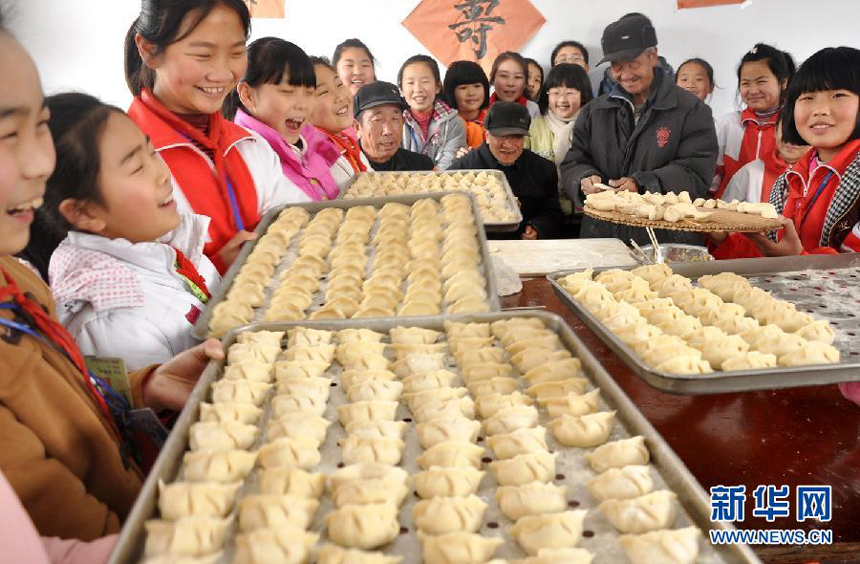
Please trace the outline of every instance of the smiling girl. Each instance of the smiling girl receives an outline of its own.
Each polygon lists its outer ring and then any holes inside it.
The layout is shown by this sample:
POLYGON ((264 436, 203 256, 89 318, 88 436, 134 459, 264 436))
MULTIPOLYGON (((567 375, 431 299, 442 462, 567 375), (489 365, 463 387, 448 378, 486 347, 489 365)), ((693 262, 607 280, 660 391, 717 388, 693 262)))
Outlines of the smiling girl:
POLYGON ((376 81, 374 58, 366 44, 357 38, 350 38, 336 46, 332 59, 332 64, 341 80, 350 90, 353 96, 364 85, 376 81))
POLYGON ((437 169, 445 170, 450 166, 459 150, 466 146, 466 131, 464 122, 460 118, 458 112, 447 105, 439 96, 442 86, 442 82, 438 66, 435 60, 425 55, 416 55, 406 60, 398 72, 398 85, 409 109, 404 110, 404 125, 402 135, 402 148, 429 156, 435 164, 437 169))
POLYGON ((454 61, 447 70, 443 84, 442 91, 443 98, 449 106, 458 111, 466 126, 466 142, 468 147, 476 148, 483 144, 484 138, 484 132, 483 125, 489 103, 489 82, 486 75, 480 65, 472 61, 454 61))
POLYGON ((715 87, 714 80, 714 72, 712 67, 706 60, 699 58, 692 58, 682 63, 678 68, 675 78, 677 85, 697 96, 704 103, 713 92, 715 87))
POLYGON ((539 114, 539 108, 536 103, 528 99, 524 95, 528 73, 528 66, 526 60, 519 53, 508 51, 498 55, 494 61, 489 79, 494 91, 490 99, 490 105, 499 100, 519 103, 527 108, 531 117, 535 119, 539 114))
POLYGON ((282 204, 309 200, 308 196, 285 177, 278 157, 260 136, 226 120, 220 113, 223 102, 245 73, 247 62, 245 42, 250 28, 250 14, 243 0, 142 0, 141 14, 128 31, 125 46, 125 65, 127 84, 135 97, 128 114, 149 138, 170 169, 177 186, 176 196, 182 210, 189 206, 193 211, 210 217, 209 239, 204 250, 221 272, 234 260, 244 242, 254 238, 253 230, 265 211, 282 204))
POLYGON ((235 123, 257 133, 266 140, 279 157, 284 174, 313 201, 336 199, 340 192, 330 170, 340 155, 329 139, 307 122, 313 101, 316 84, 314 69, 309 58, 300 47, 281 38, 265 37, 250 43, 248 50, 249 63, 247 72, 225 104, 225 116, 233 119, 235 123))
POLYGON ((775 127, 780 118, 780 112, 785 100, 786 91, 795 70, 794 61, 790 55, 769 45, 759 43, 743 56, 737 71, 740 98, 746 107, 743 111, 726 114, 716 121, 716 127, 719 149, 716 173, 712 187, 716 192, 716 197, 721 197, 732 177, 742 167, 753 160, 769 158, 775 146, 775 127))

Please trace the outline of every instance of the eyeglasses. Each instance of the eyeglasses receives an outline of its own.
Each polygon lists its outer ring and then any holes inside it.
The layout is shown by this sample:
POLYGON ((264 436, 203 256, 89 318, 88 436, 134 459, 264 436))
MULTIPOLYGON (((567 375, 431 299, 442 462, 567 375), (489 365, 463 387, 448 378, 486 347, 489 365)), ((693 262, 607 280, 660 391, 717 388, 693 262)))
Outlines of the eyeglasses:
POLYGON ((581 55, 561 55, 555 59, 555 64, 568 63, 584 62, 585 58, 581 55))

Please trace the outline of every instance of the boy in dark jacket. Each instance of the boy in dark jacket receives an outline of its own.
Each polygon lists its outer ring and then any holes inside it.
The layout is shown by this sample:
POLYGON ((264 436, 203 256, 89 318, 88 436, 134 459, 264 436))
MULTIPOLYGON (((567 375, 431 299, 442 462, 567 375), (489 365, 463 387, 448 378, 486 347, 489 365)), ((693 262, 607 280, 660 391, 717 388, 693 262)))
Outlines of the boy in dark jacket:
POLYGON ((505 236, 532 240, 558 237, 563 219, 557 192, 558 180, 555 165, 550 161, 524 148, 524 138, 528 133, 531 120, 527 109, 518 103, 510 102, 497 102, 490 107, 485 119, 486 139, 482 145, 454 162, 448 170, 467 169, 495 169, 503 172, 520 204, 522 214, 524 219, 516 233, 505 236))
MULTIPOLYGON (((706 197, 715 168, 718 148, 711 110, 693 95, 674 85, 659 66, 656 34, 647 17, 631 14, 605 28, 602 40, 605 57, 599 64, 610 60, 616 85, 611 92, 600 97, 585 106, 577 119, 571 148, 561 166, 563 184, 571 199, 581 206, 586 195, 601 190, 593 184, 607 184, 616 190, 645 191, 662 193, 688 191, 692 198, 706 197)), ((585 216, 582 226, 581 237, 615 237, 627 242, 631 237, 641 244, 649 241, 644 229, 612 224, 585 216)), ((699 234, 657 230, 658 239, 662 242, 704 243, 699 234)))

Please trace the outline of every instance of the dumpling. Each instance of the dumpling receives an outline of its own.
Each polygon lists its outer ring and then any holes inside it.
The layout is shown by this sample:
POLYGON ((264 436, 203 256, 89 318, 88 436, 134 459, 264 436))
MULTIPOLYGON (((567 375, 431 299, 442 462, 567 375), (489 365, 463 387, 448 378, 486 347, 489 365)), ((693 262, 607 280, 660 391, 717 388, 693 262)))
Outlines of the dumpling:
POLYGON ((676 493, 666 490, 659 490, 642 496, 624 500, 610 499, 602 502, 599 507, 601 511, 607 519, 619 532, 639 534, 660 529, 672 528, 676 514, 676 493))
POLYGON ((535 401, 530 397, 517 391, 510 394, 503 394, 497 393, 478 397, 475 403, 476 409, 481 418, 485 419, 494 415, 502 409, 515 406, 528 405, 532 405, 535 401))
POLYGON ((482 563, 487 562, 498 547, 505 543, 501 537, 486 537, 476 533, 456 532, 439 535, 428 535, 418 530, 417 536, 422 544, 424 564, 449 564, 482 563))
POLYGON ((337 345, 335 357, 340 364, 346 368, 359 364, 366 355, 382 355, 388 345, 382 343, 358 341, 353 341, 337 345))
POLYGON ((350 386, 347 392, 347 397, 350 402, 379 400, 386 401, 395 401, 399 400, 403 389, 403 384, 398 381, 376 379, 370 380, 350 386))
POLYGON ((368 329, 360 328, 358 329, 345 329, 338 332, 337 337, 338 343, 343 344, 356 341, 379 343, 385 335, 368 329))
POLYGON ((312 553, 312 548, 319 538, 318 534, 307 532, 297 527, 284 527, 277 529, 259 529, 250 533, 237 535, 235 555, 232 564, 304 564, 309 561, 312 553))
POLYGON ((329 368, 330 363, 326 361, 278 361, 274 364, 276 380, 298 377, 305 378, 319 377, 329 368))
POLYGON ((325 544, 317 550, 316 559, 317 564, 400 564, 404 557, 399 556, 389 555, 379 552, 367 552, 356 549, 349 549, 340 547, 334 544, 325 544))
POLYGON ((341 439, 337 442, 342 449, 342 455, 344 463, 349 464, 377 462, 392 465, 399 464, 405 445, 403 439, 386 437, 367 438, 352 435, 341 439))
POLYGON ((840 353, 838 349, 826 343, 818 341, 807 341, 803 348, 783 355, 778 357, 779 365, 784 367, 795 366, 838 363, 840 359, 840 353))
POLYGON ((176 482, 168 485, 159 479, 158 507, 162 518, 169 521, 174 521, 184 517, 193 515, 223 518, 232 510, 236 494, 242 482, 226 483, 204 483, 176 482))
POLYGON ((227 360, 228 364, 254 363, 271 364, 275 359, 281 349, 279 343, 275 343, 237 342, 230 346, 227 353, 227 360))
POLYGON ((266 469, 281 467, 298 467, 306 470, 320 463, 321 457, 318 449, 319 443, 311 438, 295 438, 281 437, 260 448, 259 453, 259 461, 261 466, 266 469))
POLYGON ((679 336, 683 338, 702 328, 702 324, 700 320, 695 317, 689 315, 685 315, 677 319, 671 320, 656 324, 656 327, 660 329, 663 333, 673 335, 679 336))
POLYGON ((474 443, 481 429, 481 422, 460 416, 451 418, 437 418, 417 425, 416 430, 419 442, 423 448, 428 449, 440 443, 449 442, 470 442, 474 443))
POLYGON ((539 549, 536 556, 531 556, 523 559, 513 560, 509 561, 509 564, 591 564, 594 557, 588 550, 577 548, 549 549, 539 549))
POLYGON ((326 345, 309 346, 299 345, 288 349, 282 353, 282 358, 285 360, 302 361, 306 360, 323 361, 331 363, 334 357, 336 347, 331 343, 326 345))
POLYGON ((391 542, 399 534, 400 528, 397 516, 398 512, 398 507, 392 503, 356 505, 346 505, 329 512, 324 518, 329 539, 342 546, 367 550, 375 548, 391 542))
POLYGON ((150 520, 145 522, 146 538, 144 552, 146 556, 163 555, 188 556, 200 556, 215 552, 221 549, 224 545, 229 527, 232 519, 224 519, 202 516, 187 516, 174 521, 150 520))
POLYGON ((650 366, 658 366, 667 361, 677 360, 683 358, 690 358, 694 360, 700 360, 702 354, 699 350, 689 346, 681 339, 673 344, 660 345, 662 344, 656 340, 652 342, 653 347, 640 353, 643 361, 650 366))
POLYGON ((304 411, 298 411, 285 414, 279 418, 269 423, 268 428, 268 439, 270 440, 282 437, 298 438, 305 437, 311 438, 321 443, 325 440, 327 429, 332 422, 323 417, 304 411))
POLYGON ((731 316, 727 317, 721 317, 711 324, 721 329, 730 335, 742 333, 758 325, 758 321, 752 317, 731 316))
POLYGON ((416 327, 406 327, 400 326, 389 329, 389 333, 392 343, 430 344, 436 342, 442 333, 438 331, 416 327))
POLYGON ((652 284, 665 279, 673 275, 673 270, 664 263, 658 264, 644 266, 633 269, 631 272, 652 284))
POLYGON ((761 353, 772 354, 779 358, 789 353, 803 349, 809 341, 795 334, 782 333, 781 335, 764 336, 758 339, 753 346, 753 349, 761 353))
POLYGON ((362 505, 385 503, 392 503, 398 506, 402 504, 409 490, 404 484, 377 479, 358 480, 345 483, 339 486, 332 496, 336 507, 353 504, 362 505))
POLYGON ((344 389, 348 391, 353 386, 357 384, 373 380, 396 380, 398 375, 388 370, 344 370, 341 374, 341 382, 344 389))
POLYGON ((228 380, 246 380, 254 382, 264 382, 268 383, 272 381, 272 366, 270 361, 264 362, 250 361, 247 361, 235 364, 231 364, 225 367, 223 379, 228 380))
POLYGON ((546 400, 545 405, 550 418, 555 419, 563 415, 576 416, 581 416, 594 413, 598 410, 600 395, 600 389, 595 389, 591 391, 583 394, 579 394, 571 392, 564 396, 560 397, 553 397, 546 400))
POLYGON ((258 428, 254 425, 248 425, 237 422, 198 422, 191 425, 189 431, 189 447, 191 451, 206 450, 244 450, 249 448, 253 443, 257 435, 258 428))
POLYGON ((464 397, 457 399, 431 399, 424 402, 418 407, 413 410, 413 415, 416 422, 423 423, 438 418, 445 418, 461 416, 471 419, 475 418, 475 410, 474 401, 469 397, 464 397))
POLYGON ((587 482, 587 488, 595 498, 601 501, 612 499, 622 500, 634 498, 651 493, 654 487, 654 483, 647 465, 629 465, 619 468, 611 468, 587 482))
POLYGON ((523 378, 532 385, 541 383, 558 381, 579 376, 581 375, 581 361, 576 358, 570 358, 568 351, 555 351, 566 353, 568 358, 553 359, 537 364, 525 372, 523 378))
POLYGON ((695 526, 681 529, 654 531, 639 535, 621 535, 618 540, 632 564, 692 564, 696 562, 699 550, 698 540, 701 532, 695 526))
POLYGON ((483 421, 483 429, 488 436, 509 433, 521 428, 529 428, 534 427, 538 424, 539 415, 537 409, 533 406, 515 406, 502 409, 491 417, 483 421))
POLYGON ((473 494, 465 497, 436 497, 418 502, 414 507, 412 514, 414 523, 418 530, 428 534, 443 534, 455 532, 477 532, 488 504, 473 494))
POLYGON ((557 454, 546 451, 538 451, 533 453, 517 455, 510 459, 491 462, 489 467, 499 485, 520 485, 536 481, 546 483, 550 482, 555 474, 555 461, 557 454))
POLYGON ((408 376, 402 380, 403 388, 403 392, 411 394, 431 389, 449 387, 456 377, 456 374, 447 370, 436 370, 429 372, 415 374, 408 376))
POLYGON ((509 394, 519 389, 520 385, 516 379, 508 377, 494 377, 485 380, 472 382, 466 386, 472 395, 478 398, 494 394, 509 394))
POLYGON ((185 453, 183 457, 184 468, 183 473, 185 480, 195 482, 211 482, 230 483, 244 479, 253 468, 257 457, 257 453, 239 450, 231 451, 198 451, 185 453))
POLYGON ((461 375, 464 381, 468 385, 477 382, 486 380, 497 377, 510 377, 513 373, 513 366, 507 363, 485 363, 461 368, 461 375))
POLYGON ((835 338, 835 333, 829 321, 821 319, 812 322, 795 331, 795 334, 808 340, 822 342, 828 344, 832 344, 835 338))
POLYGON ((472 337, 468 338, 456 338, 448 340, 448 345, 452 352, 463 352, 469 350, 474 350, 484 348, 491 346, 495 341, 494 337, 472 337))
POLYGON ((337 410, 339 419, 342 425, 345 426, 354 421, 373 421, 384 420, 393 421, 399 403, 392 401, 362 401, 338 406, 337 410))
POLYGON ((751 351, 741 356, 725 360, 720 368, 724 371, 770 368, 777 366, 777 357, 772 354, 767 354, 756 351, 751 351))
POLYGON ((324 490, 325 482, 325 476, 320 473, 309 473, 301 469, 288 467, 286 468, 273 468, 260 471, 259 475, 260 487, 260 492, 264 494, 281 495, 289 495, 313 498, 319 498, 324 490))
POLYGON ((487 323, 465 323, 450 321, 446 320, 443 325, 449 339, 453 338, 470 337, 490 337, 490 325, 487 323))
POLYGON ((271 407, 273 415, 278 418, 282 417, 290 413, 299 412, 305 412, 314 414, 320 416, 325 412, 327 405, 326 400, 316 397, 307 397, 288 394, 281 394, 273 397, 271 401, 271 407))
POLYGON ((485 473, 472 467, 452 467, 433 466, 422 472, 417 473, 412 476, 412 484, 419 496, 424 499, 428 499, 438 496, 467 496, 476 492, 485 473))
POLYGON ((522 428, 506 434, 500 434, 491 436, 486 439, 487 445, 497 459, 502 460, 509 459, 521 454, 525 454, 548 450, 546 439, 546 428, 541 426, 531 428, 522 428))
POLYGON ((496 363, 500 363, 504 359, 505 353, 505 349, 494 347, 487 347, 479 349, 471 350, 454 353, 457 364, 462 367, 491 362, 496 363))
POLYGON ((221 402, 250 403, 260 407, 272 386, 273 385, 260 382, 251 382, 244 380, 221 380, 214 382, 211 386, 213 402, 221 402))
POLYGON ((183 556, 161 555, 151 557, 141 561, 144 564, 216 564, 223 554, 220 551, 215 553, 197 557, 195 556, 183 556))
POLYGON ((321 502, 313 498, 289 495, 255 494, 244 497, 239 504, 239 526, 241 531, 248 532, 258 529, 265 528, 277 529, 283 527, 297 527, 301 529, 308 529, 321 502))
POLYGON ((416 458, 417 465, 423 470, 426 470, 432 466, 453 467, 471 467, 477 469, 481 468, 484 451, 483 447, 467 442, 443 442, 435 445, 428 449, 421 455, 416 458))
POLYGON ((392 371, 399 376, 404 378, 413 374, 445 369, 445 355, 442 353, 431 353, 429 354, 412 354, 402 359, 395 361, 391 366, 392 371))
POLYGON ((354 421, 345 426, 345 430, 349 436, 368 438, 403 438, 407 425, 405 421, 398 421, 381 420, 377 421, 354 421))
POLYGON ((207 422, 237 422, 249 424, 254 423, 258 420, 262 412, 261 408, 249 403, 235 403, 231 402, 227 403, 223 402, 209 403, 202 402, 200 405, 200 421, 207 422))
POLYGON ((587 512, 586 510, 575 510, 558 513, 552 513, 521 517, 511 528, 510 532, 522 549, 529 555, 534 555, 542 548, 557 549, 574 547, 581 539, 583 521, 587 512))
POLYGON ((744 356, 749 350, 749 344, 738 335, 731 335, 722 337, 717 339, 705 340, 700 349, 702 352, 702 358, 710 363, 711 366, 716 369, 721 369, 724 362, 730 359, 744 356))
POLYGON ((364 464, 359 464, 349 465, 332 472, 329 476, 329 487, 335 493, 339 487, 347 483, 363 480, 383 480, 392 483, 397 483, 405 485, 409 476, 407 471, 401 468, 377 463, 368 463, 364 464))
POLYGON ((278 394, 312 398, 324 403, 328 400, 333 379, 321 377, 289 377, 279 379, 276 385, 276 393, 278 394))
POLYGON ((558 486, 552 483, 533 482, 517 486, 510 485, 497 488, 495 498, 502 513, 511 520, 516 521, 525 516, 538 514, 563 512, 567 507, 567 486, 558 486))
POLYGON ((565 378, 565 379, 530 385, 525 392, 536 399, 539 403, 546 404, 550 399, 557 398, 564 398, 569 394, 584 394, 589 385, 589 381, 585 378, 581 377, 565 378))
POLYGON ((611 468, 632 465, 640 465, 647 464, 649 460, 649 452, 646 446, 644 437, 638 436, 630 438, 607 443, 600 446, 590 453, 584 455, 586 460, 595 472, 601 473, 611 468))
POLYGON ((314 346, 330 344, 333 334, 331 331, 314 329, 305 327, 299 327, 287 330, 288 343, 288 347, 294 347, 298 345, 314 346))
POLYGON ((427 403, 434 400, 458 400, 467 396, 468 392, 466 388, 460 387, 456 388, 452 387, 441 387, 427 390, 408 395, 404 397, 411 410, 415 411, 427 403))
POLYGON ((605 443, 611 433, 615 412, 601 412, 578 416, 563 414, 558 418, 552 420, 547 424, 560 444, 582 448, 594 447, 605 443))

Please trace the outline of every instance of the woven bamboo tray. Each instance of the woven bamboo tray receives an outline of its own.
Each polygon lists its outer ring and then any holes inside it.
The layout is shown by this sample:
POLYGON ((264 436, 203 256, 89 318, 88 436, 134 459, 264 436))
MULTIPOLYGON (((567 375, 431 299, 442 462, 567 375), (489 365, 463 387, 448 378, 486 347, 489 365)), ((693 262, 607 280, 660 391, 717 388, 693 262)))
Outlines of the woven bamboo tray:
POLYGON ((594 218, 609 222, 631 226, 679 231, 702 232, 756 232, 777 230, 781 228, 781 222, 776 219, 766 219, 756 215, 748 214, 726 209, 709 209, 698 207, 699 211, 712 213, 706 220, 694 220, 690 218, 685 218, 675 223, 659 220, 651 220, 614 211, 599 211, 586 205, 584 209, 585 214, 594 218))

